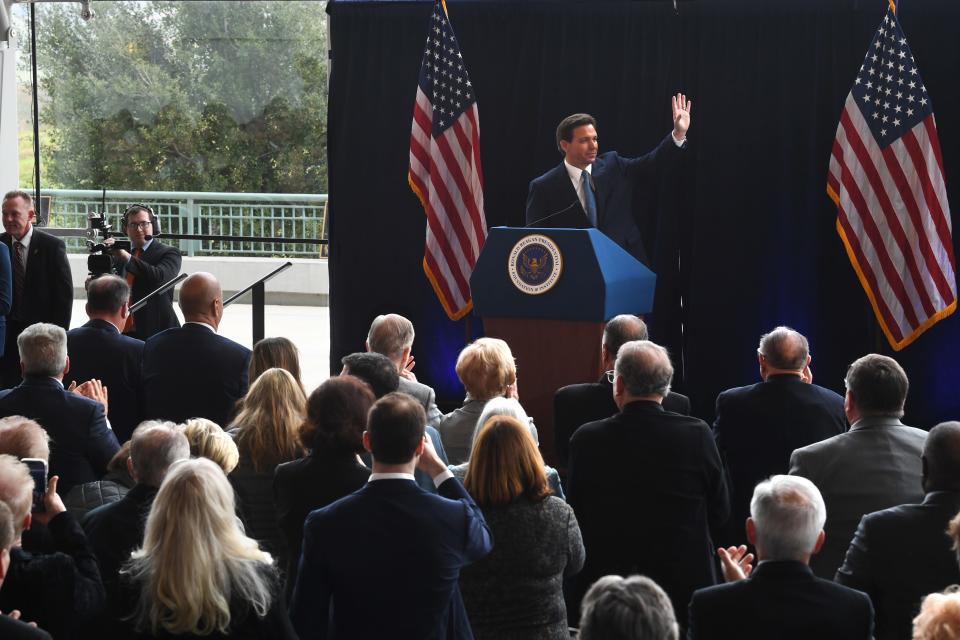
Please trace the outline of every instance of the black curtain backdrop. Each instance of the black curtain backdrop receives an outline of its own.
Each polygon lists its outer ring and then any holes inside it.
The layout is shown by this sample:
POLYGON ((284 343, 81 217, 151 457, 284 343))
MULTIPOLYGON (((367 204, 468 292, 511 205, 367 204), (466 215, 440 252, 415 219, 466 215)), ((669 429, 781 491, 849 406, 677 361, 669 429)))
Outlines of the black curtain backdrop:
MULTIPOLYGON (((755 350, 760 334, 778 324, 792 325, 810 338, 815 381, 842 393, 846 365, 871 350, 897 357, 912 380, 905 422, 927 429, 940 420, 960 418, 960 395, 952 391, 954 366, 960 344, 960 315, 950 316, 898 354, 887 346, 835 230, 836 210, 824 192, 829 154, 843 102, 888 4, 883 0, 805 0, 797 3, 762 0, 680 1, 676 12, 671 2, 447 0, 449 13, 478 96, 487 225, 523 225, 528 181, 560 162, 553 140, 556 123, 569 112, 586 111, 598 117, 601 148, 638 156, 653 147, 671 129, 669 96, 681 90, 694 100, 688 151, 679 172, 643 186, 642 222, 659 281, 651 337, 671 349, 677 369, 674 388, 692 396, 695 414, 711 421, 718 391, 758 380, 755 350)), ((419 333, 414 347, 420 379, 435 386, 439 399, 458 404, 463 394, 452 367, 460 347, 479 334, 479 321, 448 321, 421 271, 426 219, 406 180, 412 106, 431 3, 335 0, 330 3, 332 50, 329 120, 331 324, 331 369, 338 372, 343 354, 362 349, 368 324, 377 313, 398 312, 412 319, 419 333)), ((960 6, 955 0, 903 0, 898 12, 936 112, 950 202, 960 208, 960 86, 956 81, 960 44, 956 35, 960 6)))

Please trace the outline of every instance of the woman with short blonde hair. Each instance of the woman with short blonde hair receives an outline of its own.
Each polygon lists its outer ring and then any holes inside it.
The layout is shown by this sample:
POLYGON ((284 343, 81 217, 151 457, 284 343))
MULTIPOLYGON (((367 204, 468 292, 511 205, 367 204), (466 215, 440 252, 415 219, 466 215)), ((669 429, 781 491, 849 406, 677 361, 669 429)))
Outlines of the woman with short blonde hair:
POLYGON ((527 425, 513 417, 496 415, 481 426, 465 479, 465 486, 481 509, 496 544, 490 555, 461 570, 460 588, 476 640, 560 640, 569 638, 562 586, 564 576, 580 572, 585 558, 583 542, 573 510, 562 500, 552 495, 544 471, 544 463, 527 425))
POLYGON ((193 418, 177 426, 185 435, 190 445, 191 456, 207 458, 219 465, 225 474, 230 474, 239 463, 239 455, 236 443, 218 424, 205 418, 193 418))
POLYGON ((171 466, 157 494, 147 518, 143 546, 134 552, 121 573, 125 586, 136 593, 136 605, 132 619, 137 631, 151 637, 170 635, 228 637, 247 633, 260 637, 296 638, 279 594, 279 584, 270 555, 260 549, 256 541, 243 534, 236 520, 233 491, 221 468, 207 458, 178 461, 171 466))

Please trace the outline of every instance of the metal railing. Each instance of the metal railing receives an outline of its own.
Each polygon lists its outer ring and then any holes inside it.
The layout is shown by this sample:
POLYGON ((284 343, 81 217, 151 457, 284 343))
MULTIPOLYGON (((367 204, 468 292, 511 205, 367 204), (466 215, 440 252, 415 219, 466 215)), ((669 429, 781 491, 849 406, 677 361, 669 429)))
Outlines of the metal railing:
MULTIPOLYGON (((276 238, 320 238, 323 230, 324 206, 328 198, 326 194, 283 194, 152 191, 107 191, 104 211, 103 192, 94 190, 43 189, 41 195, 51 197, 47 226, 86 229, 88 213, 105 212, 114 230, 120 231, 120 215, 133 203, 148 204, 158 217, 161 233, 242 236, 258 236, 276 238)), ((274 242, 244 242, 213 240, 188 240, 166 239, 165 243, 176 246, 187 256, 250 256, 315 258, 320 257, 320 245, 274 242)), ((69 252, 87 252, 83 238, 65 238, 69 252)))

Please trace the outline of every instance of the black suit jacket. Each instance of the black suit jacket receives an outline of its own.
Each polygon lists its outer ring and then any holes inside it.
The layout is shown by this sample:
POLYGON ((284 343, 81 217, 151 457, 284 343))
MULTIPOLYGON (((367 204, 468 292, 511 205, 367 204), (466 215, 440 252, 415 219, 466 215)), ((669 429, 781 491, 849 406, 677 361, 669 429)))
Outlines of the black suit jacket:
POLYGON ((179 423, 194 417, 205 417, 223 427, 227 426, 237 400, 245 396, 248 385, 248 370, 251 354, 249 349, 213 332, 205 326, 195 323, 188 323, 181 327, 166 330, 146 340, 143 353, 142 380, 145 402, 144 419, 167 419, 179 423))
POLYGON ((104 320, 95 319, 67 333, 70 370, 64 377, 64 383, 69 386, 70 382, 75 381, 79 384, 93 378, 100 379, 109 390, 109 417, 111 425, 120 443, 129 439, 133 429, 140 423, 143 410, 141 375, 141 362, 144 345, 143 341, 121 334, 114 325, 104 320))
POLYGON ((568 609, 578 610, 583 593, 597 578, 609 574, 629 575, 637 572, 653 578, 670 596, 676 611, 683 611, 693 590, 716 583, 717 575, 710 529, 724 524, 729 514, 729 499, 720 457, 708 426, 699 419, 665 411, 660 404, 650 401, 635 401, 624 406, 621 412, 607 419, 583 425, 571 438, 567 498, 582 529, 587 561, 568 597, 568 609))
POLYGON ((440 484, 439 495, 428 493, 408 479, 388 479, 367 483, 362 489, 308 516, 304 529, 303 549, 291 609, 291 617, 301 638, 428 640, 433 639, 473 639, 458 584, 460 569, 486 555, 492 548, 492 538, 481 511, 457 479, 451 478, 440 484))
POLYGON ((45 631, 39 628, 33 627, 25 622, 15 620, 4 614, 0 614, 0 638, 7 640, 50 640, 51 636, 45 631))
POLYGON ((304 524, 309 513, 325 506, 363 487, 368 480, 371 470, 362 464, 351 454, 326 454, 322 452, 315 452, 307 457, 279 465, 275 471, 273 490, 280 528, 284 537, 289 556, 281 566, 286 566, 287 595, 292 595, 293 586, 296 581, 297 569, 302 547, 304 524))
MULTIPOLYGON (((604 375, 597 383, 584 383, 568 385, 557 390, 554 397, 554 428, 557 457, 560 465, 566 465, 569 457, 569 439, 581 425, 610 417, 619 412, 613 397, 613 386, 604 375)), ((683 415, 690 415, 690 399, 680 393, 670 392, 663 400, 662 405, 665 410, 683 415)))
POLYGON ((102 405, 86 398, 66 391, 58 381, 52 378, 28 376, 18 387, 0 392, 0 417, 19 415, 33 419, 45 429, 50 437, 50 448, 49 475, 59 475, 58 493, 64 495, 75 485, 97 480, 105 474, 108 463, 119 448, 116 437, 107 424, 102 405))
POLYGON ((918 613, 922 599, 927 594, 944 590, 947 586, 960 583, 956 552, 951 549, 952 541, 946 533, 947 524, 960 510, 960 492, 941 491, 927 494, 922 504, 903 505, 864 515, 835 579, 839 583, 863 591, 869 595, 876 610, 877 640, 910 638, 913 620, 918 613))
POLYGON ((846 431, 847 426, 842 397, 831 390, 805 383, 796 375, 772 375, 764 382, 723 391, 716 400, 716 418, 713 426, 714 436, 730 477, 732 516, 722 543, 726 546, 743 542, 745 520, 749 515, 749 507, 755 485, 772 475, 788 473, 791 453, 795 450, 846 431))
MULTIPOLYGON (((123 278, 129 272, 135 276, 131 290, 131 305, 179 274, 182 263, 182 256, 178 249, 161 243, 155 238, 139 257, 131 257, 128 263, 121 263, 115 259, 115 265, 123 278)), ((131 336, 144 340, 166 329, 181 326, 173 307, 174 292, 171 288, 167 293, 156 296, 144 307, 134 314, 135 325, 131 336)))
POLYGON ((718 639, 761 640, 871 640, 873 627, 873 612, 869 598, 863 593, 816 577, 806 564, 793 561, 769 561, 760 563, 749 578, 696 591, 689 605, 688 640, 718 639))
MULTIPOLYGON (((635 221, 633 211, 633 191, 640 177, 649 174, 680 155, 681 149, 672 141, 672 135, 668 134, 653 151, 639 158, 623 158, 613 151, 598 155, 591 169, 596 198, 599 229, 637 259, 646 264, 648 260, 639 229, 635 221)), ((557 228, 589 228, 590 224, 568 174, 565 164, 561 164, 530 182, 526 213, 526 224, 534 227, 557 228)))

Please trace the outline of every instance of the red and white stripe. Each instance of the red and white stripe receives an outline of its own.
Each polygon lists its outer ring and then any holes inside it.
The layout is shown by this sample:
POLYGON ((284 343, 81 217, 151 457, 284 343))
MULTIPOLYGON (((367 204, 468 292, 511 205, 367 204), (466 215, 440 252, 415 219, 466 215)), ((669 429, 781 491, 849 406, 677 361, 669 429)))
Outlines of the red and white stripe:
POLYGON ((409 181, 425 206, 427 221, 424 267, 448 316, 457 320, 470 310, 469 280, 485 240, 487 232, 484 213, 479 141, 479 123, 477 106, 475 102, 436 138, 432 137, 433 106, 428 98, 418 86, 411 135, 409 181))
POLYGON ((885 333, 894 349, 900 349, 954 308, 957 295, 951 224, 940 151, 934 119, 932 114, 882 150, 874 138, 852 93, 847 98, 833 146, 827 186, 838 207, 838 228, 847 246, 847 250, 885 333))

